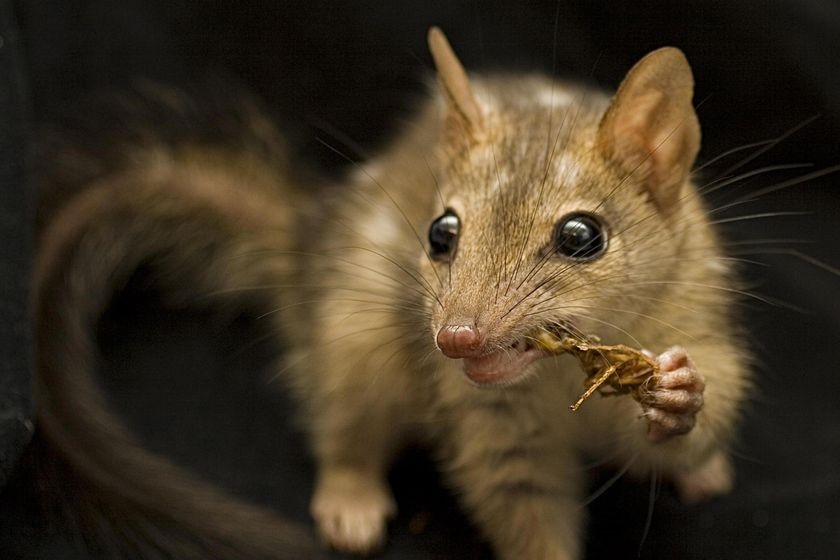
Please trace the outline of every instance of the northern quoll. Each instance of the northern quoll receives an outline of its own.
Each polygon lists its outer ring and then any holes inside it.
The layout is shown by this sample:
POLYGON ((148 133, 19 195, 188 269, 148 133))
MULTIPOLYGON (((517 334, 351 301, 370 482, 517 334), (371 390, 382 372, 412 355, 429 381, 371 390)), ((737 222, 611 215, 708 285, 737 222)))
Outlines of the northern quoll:
POLYGON ((72 477, 60 491, 91 527, 107 527, 112 539, 93 533, 102 550, 177 557, 307 557, 306 539, 271 513, 238 500, 142 448, 109 410, 90 373, 95 356, 93 327, 112 295, 138 266, 146 266, 175 301, 230 305, 236 296, 259 298, 292 348, 280 369, 299 400, 318 470, 311 511, 322 539, 338 550, 371 553, 383 544, 387 520, 396 508, 386 481, 389 464, 402 446, 418 439, 431 447, 469 514, 502 559, 571 559, 581 557, 585 488, 583 457, 604 457, 639 474, 653 470, 674 480, 684 497, 693 500, 727 491, 733 481, 727 451, 749 380, 731 302, 735 280, 690 174, 700 143, 690 67, 679 49, 663 47, 634 65, 614 96, 539 75, 467 76, 442 33, 432 28, 428 38, 439 76, 437 91, 388 150, 358 166, 347 184, 316 201, 287 174, 282 139, 248 98, 231 101, 222 123, 202 117, 198 107, 164 90, 148 88, 138 126, 106 149, 111 158, 70 143, 43 182, 75 193, 61 204, 46 204, 39 246, 38 319, 41 468, 72 477), (533 337, 560 328, 612 344, 624 344, 654 355, 661 373, 641 398, 592 399, 575 414, 567 409, 581 391, 583 378, 576 360, 546 353, 533 337), (155 133, 156 109, 212 130, 213 134, 155 133))

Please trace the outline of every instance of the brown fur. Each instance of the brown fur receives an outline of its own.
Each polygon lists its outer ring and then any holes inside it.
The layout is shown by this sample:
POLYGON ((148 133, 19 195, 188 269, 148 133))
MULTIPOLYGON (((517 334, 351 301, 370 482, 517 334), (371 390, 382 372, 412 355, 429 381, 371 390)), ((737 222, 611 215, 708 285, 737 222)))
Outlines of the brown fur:
POLYGON ((197 145, 150 150, 130 147, 134 163, 99 178, 56 215, 42 237, 39 260, 40 428, 46 440, 96 497, 115 501, 127 517, 145 519, 158 515, 206 539, 225 542, 231 555, 243 541, 252 543, 241 554, 267 555, 283 546, 263 539, 276 519, 239 503, 235 517, 254 530, 243 538, 227 525, 224 512, 234 501, 140 448, 107 410, 88 372, 95 356, 89 332, 116 287, 142 261, 150 261, 175 295, 185 276, 194 280, 189 289, 206 293, 235 292, 252 286, 293 286, 269 295, 279 329, 289 337, 293 348, 282 371, 303 404, 319 475, 311 509, 323 538, 338 548, 363 554, 380 546, 394 505, 385 478, 391 460, 405 442, 418 438, 434 446, 464 505, 502 559, 567 559, 580 557, 584 455, 610 456, 639 474, 655 468, 700 493, 726 490, 726 453, 747 384, 743 352, 736 344, 731 291, 734 281, 702 203, 687 174, 700 134, 685 133, 676 147, 652 141, 695 117, 685 90, 674 104, 655 96, 663 118, 627 119, 637 97, 648 98, 648 84, 690 84, 685 61, 670 50, 637 72, 614 103, 601 93, 535 76, 492 76, 454 85, 442 74, 443 91, 382 156, 359 168, 344 189, 313 212, 289 213, 290 184, 280 165, 238 149, 220 152, 197 145), (573 360, 563 356, 534 363, 520 381, 500 388, 477 387, 466 380, 459 361, 444 357, 434 345, 441 325, 467 320, 478 326, 488 349, 504 349, 539 327, 562 319, 603 340, 661 352, 673 344, 684 345, 706 379, 705 404, 692 431, 656 444, 649 439, 647 414, 631 398, 593 399, 576 415, 566 408, 582 388, 582 376, 573 360), (592 263, 572 263, 551 255, 553 225, 566 213, 581 210, 599 214, 610 230, 608 252, 592 263), (448 206, 463 220, 456 254, 448 263, 431 260, 425 238, 430 224, 448 206), (163 493, 184 493, 184 511, 171 508, 163 493), (634 136, 616 145, 613 132, 630 128, 634 136), (89 413, 80 415, 65 395, 74 394, 89 413), (118 450, 113 459, 99 451, 110 444, 118 450), (290 266, 290 249, 298 250, 297 262, 290 266), (130 475, 146 468, 153 476, 130 475))
MULTIPOLYGON (((303 529, 290 526, 274 513, 238 499, 142 447, 111 410, 92 376, 97 358, 95 332, 98 321, 114 294, 141 265, 149 266, 172 302, 228 306, 244 286, 262 285, 288 276, 289 262, 280 254, 289 235, 291 214, 278 186, 289 181, 282 172, 283 150, 271 127, 241 99, 234 112, 252 124, 247 152, 183 141, 167 143, 150 128, 148 134, 116 139, 118 160, 102 158, 103 147, 90 152, 77 142, 59 151, 57 168, 45 178, 44 195, 60 201, 58 189, 75 194, 67 203, 41 206, 50 216, 39 236, 36 295, 38 370, 35 388, 38 405, 38 439, 34 453, 43 502, 79 528, 94 549, 114 558, 302 558, 312 554, 312 541, 303 529), (273 251, 274 259, 261 258, 265 250, 273 251)), ((173 92, 161 90, 144 93, 144 105, 188 103, 173 92)), ((170 107, 174 117, 186 114, 170 107)), ((284 304, 272 296, 270 305, 284 304)))
MULTIPOLYGON (((579 558, 582 525, 583 455, 610 456, 638 473, 655 470, 690 483, 711 464, 723 465, 746 384, 743 350, 733 344, 737 330, 731 311, 733 277, 684 162, 696 154, 700 131, 674 135, 682 147, 666 146, 662 157, 649 146, 649 137, 697 123, 683 92, 674 108, 664 105, 665 117, 638 126, 639 146, 608 151, 598 144, 615 115, 634 110, 635 91, 614 101, 611 119, 601 120, 610 101, 600 93, 535 77, 499 77, 475 79, 471 85, 482 111, 480 135, 472 127, 454 140, 450 112, 460 113, 457 98, 447 96, 425 112, 393 148, 358 172, 348 194, 335 203, 329 232, 318 243, 324 258, 306 271, 309 285, 329 285, 304 298, 319 302, 291 320, 311 323, 308 340, 299 341, 293 372, 311 406, 310 425, 320 473, 312 509, 323 535, 337 547, 364 552, 379 545, 391 506, 384 476, 394 451, 404 440, 419 433, 437 447, 450 480, 501 559, 579 558), (505 348, 535 328, 562 319, 613 344, 622 343, 659 352, 676 343, 684 345, 707 381, 704 406, 691 433, 652 443, 643 411, 632 399, 597 399, 578 415, 567 410, 583 383, 575 361, 561 357, 531 365, 529 379, 501 389, 475 387, 464 378, 459 361, 446 358, 435 349, 435 335, 443 324, 472 321, 486 338, 487 348, 505 348), (578 264, 543 256, 558 217, 580 209, 601 215, 612 231, 608 253, 594 263, 578 264), (448 206, 463 220, 457 251, 449 264, 431 262, 423 238, 429 225, 448 206), (552 97, 574 99, 564 107, 545 106, 544 99, 552 97), (655 152, 629 162, 622 157, 631 154, 655 152), (651 165, 634 174, 641 160, 651 165)), ((724 491, 731 484, 724 466, 706 492, 724 491)), ((664 63, 686 72, 683 55, 667 51, 664 63)))

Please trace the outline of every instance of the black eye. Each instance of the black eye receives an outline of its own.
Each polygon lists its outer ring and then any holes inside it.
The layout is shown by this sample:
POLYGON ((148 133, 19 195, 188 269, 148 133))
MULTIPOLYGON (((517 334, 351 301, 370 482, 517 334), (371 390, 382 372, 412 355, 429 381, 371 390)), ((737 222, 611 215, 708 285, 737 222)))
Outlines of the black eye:
POLYGON ((442 215, 432 222, 429 230, 430 256, 436 260, 447 260, 455 248, 460 228, 460 219, 451 209, 447 209, 442 215))
POLYGON ((607 243, 604 228, 600 221, 592 215, 583 213, 574 213, 565 216, 555 225, 554 240, 554 251, 558 254, 577 261, 588 261, 596 259, 602 255, 606 248, 607 243))

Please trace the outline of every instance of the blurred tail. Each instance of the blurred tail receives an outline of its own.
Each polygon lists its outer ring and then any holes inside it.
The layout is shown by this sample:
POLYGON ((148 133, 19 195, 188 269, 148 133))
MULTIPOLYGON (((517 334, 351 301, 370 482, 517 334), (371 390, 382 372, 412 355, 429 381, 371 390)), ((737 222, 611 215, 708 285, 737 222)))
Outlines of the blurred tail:
MULTIPOLYGON (((96 327, 112 298, 140 266, 151 268, 165 286, 177 286, 188 293, 215 292, 285 274, 282 260, 257 259, 254 253, 287 237, 290 217, 276 183, 285 180, 272 153, 267 125, 252 115, 243 118, 259 133, 251 152, 215 146, 205 141, 200 147, 185 140, 131 133, 131 126, 121 127, 131 142, 99 138, 97 147, 73 142, 45 175, 47 187, 73 193, 68 203, 43 206, 36 275, 37 369, 36 387, 38 431, 34 451, 37 481, 46 504, 72 522, 96 551, 114 557, 207 559, 212 558, 310 558, 316 555, 309 531, 291 524, 269 511, 241 500, 141 446, 111 409, 95 379, 98 360, 96 327), (101 157, 111 149, 120 157, 101 157)), ((191 111, 200 115, 198 107, 162 94, 150 101, 136 102, 152 112, 176 112, 185 123, 191 111)))

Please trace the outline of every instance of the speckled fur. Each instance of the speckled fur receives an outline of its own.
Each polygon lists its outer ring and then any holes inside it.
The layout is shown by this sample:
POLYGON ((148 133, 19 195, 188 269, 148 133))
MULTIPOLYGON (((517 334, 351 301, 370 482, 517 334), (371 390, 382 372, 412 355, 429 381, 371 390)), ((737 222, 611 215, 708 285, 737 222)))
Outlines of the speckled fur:
MULTIPOLYGON (((224 550, 224 557, 295 557, 272 530, 273 518, 209 487, 138 446, 109 411, 90 378, 92 326, 121 282, 141 263, 151 264, 176 300, 225 303, 229 294, 258 294, 292 347, 279 373, 296 390, 318 465, 318 482, 311 508, 323 538, 337 548, 365 554, 383 545, 386 519, 395 509, 385 478, 391 461, 403 444, 416 439, 432 446, 463 504, 501 559, 579 559, 584 525, 585 456, 605 457, 640 474, 654 470, 677 479, 692 497, 727 489, 727 452, 747 386, 745 362, 732 309, 736 283, 701 200, 689 178, 666 208, 644 187, 645 173, 630 173, 604 154, 597 132, 610 98, 599 92, 534 75, 474 77, 471 83, 485 122, 476 138, 453 127, 443 95, 435 96, 382 156, 358 166, 346 184, 311 212, 289 207, 302 196, 285 176, 283 156, 254 157, 254 143, 165 142, 153 135, 116 147, 120 162, 88 156, 98 150, 69 151, 46 181, 59 188, 69 181, 79 193, 63 204, 46 204, 39 259, 39 395, 42 440, 83 485, 66 487, 70 500, 100 494, 116 502, 114 524, 140 527, 128 536, 179 556, 200 558, 209 550, 224 550), (563 319, 610 344, 626 344, 659 353, 674 345, 684 346, 705 379, 705 403, 691 432, 652 443, 643 409, 631 398, 591 399, 577 414, 567 409, 582 389, 583 376, 573 359, 561 356, 532 364, 525 379, 503 387, 480 387, 466 380, 460 361, 444 357, 434 345, 440 325, 461 317, 477 322, 492 348, 505 348, 539 326, 563 319), (549 255, 554 223, 567 212, 582 210, 599 214, 610 232, 605 256, 591 263, 570 263, 549 255), (463 223, 456 254, 450 263, 432 262, 425 242, 429 225, 446 208, 455 209, 463 223), (175 541, 160 517, 202 537, 175 541), (171 511, 171 492, 182 492, 183 508, 171 511), (72 408, 62 395, 78 394, 72 408), (99 453, 105 445, 117 459, 99 453)), ((262 140, 271 128, 259 117, 242 121, 262 140)))
POLYGON ((535 76, 474 78, 473 87, 485 113, 485 136, 478 144, 441 142, 444 104, 441 100, 427 109, 390 151, 360 169, 340 200, 336 200, 316 250, 326 255, 303 272, 314 291, 300 298, 317 302, 291 321, 309 324, 291 368, 310 405, 310 426, 322 482, 312 509, 328 539, 341 548, 364 552, 379 545, 390 504, 384 476, 395 450, 408 438, 419 436, 437 447, 445 472, 472 516, 502 559, 578 558, 585 515, 580 505, 585 486, 582 456, 607 457, 639 474, 655 470, 676 479, 724 457, 746 387, 744 352, 734 343, 738 331, 732 312, 733 277, 699 196, 691 184, 683 185, 680 199, 667 217, 657 209, 639 182, 606 161, 595 145, 596 130, 609 101, 604 94, 535 76), (502 349, 540 324, 570 318, 583 332, 599 334, 603 340, 661 352, 674 343, 684 345, 707 380, 705 405, 692 432, 658 444, 649 441, 641 407, 630 398, 591 400, 575 415, 567 409, 582 389, 582 376, 575 361, 563 356, 534 364, 529 378, 507 388, 481 388, 467 382, 459 361, 446 358, 434 347, 436 329, 453 317, 474 317, 491 342, 502 349), (594 263, 578 264, 543 258, 557 218, 573 210, 597 211, 611 231, 607 255, 594 263), (429 225, 447 206, 455 210, 464 224, 452 264, 432 263, 424 239, 429 225), (329 507, 334 477, 343 480, 338 494, 371 495, 364 512, 341 500, 329 507), (365 528, 341 522, 354 514, 369 521, 365 528), (569 104, 544 102, 555 96, 569 104), (558 280, 546 284, 545 279, 560 272, 558 280))

